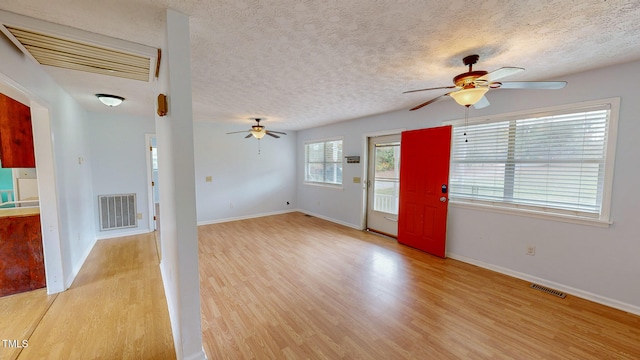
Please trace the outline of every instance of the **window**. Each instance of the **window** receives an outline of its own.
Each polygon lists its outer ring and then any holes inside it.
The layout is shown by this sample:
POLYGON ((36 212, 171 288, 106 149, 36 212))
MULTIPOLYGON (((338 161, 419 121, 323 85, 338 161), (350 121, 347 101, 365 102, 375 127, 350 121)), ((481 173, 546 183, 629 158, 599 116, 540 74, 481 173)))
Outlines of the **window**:
POLYGON ((340 187, 342 186, 342 163, 343 159, 342 152, 342 139, 331 139, 329 140, 309 142, 305 143, 305 183, 318 184, 340 187))
POLYGON ((616 121, 612 113, 613 102, 617 114, 618 99, 614 99, 607 103, 592 104, 569 108, 556 108, 551 111, 475 121, 454 124, 451 161, 450 196, 454 202, 473 203, 500 208, 505 208, 573 217, 594 219, 608 222, 616 121))

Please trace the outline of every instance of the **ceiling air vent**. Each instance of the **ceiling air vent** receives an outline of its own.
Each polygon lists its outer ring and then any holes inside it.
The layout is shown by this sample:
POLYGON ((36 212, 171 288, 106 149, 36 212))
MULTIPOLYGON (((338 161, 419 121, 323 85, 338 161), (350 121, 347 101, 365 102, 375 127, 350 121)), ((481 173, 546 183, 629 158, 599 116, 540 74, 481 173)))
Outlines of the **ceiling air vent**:
POLYGON ((6 29, 12 34, 37 62, 43 65, 82 71, 123 78, 144 81, 150 81, 150 69, 152 65, 152 58, 114 50, 107 48, 62 38, 38 32, 5 25, 6 29))

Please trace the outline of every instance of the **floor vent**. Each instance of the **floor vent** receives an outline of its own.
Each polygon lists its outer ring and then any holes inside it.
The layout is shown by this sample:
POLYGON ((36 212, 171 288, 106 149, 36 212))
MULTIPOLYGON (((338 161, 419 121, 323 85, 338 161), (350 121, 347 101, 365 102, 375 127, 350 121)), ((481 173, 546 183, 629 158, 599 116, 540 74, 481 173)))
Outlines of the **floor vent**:
POLYGON ((135 227, 137 226, 136 201, 136 194, 122 194, 118 195, 103 195, 99 196, 100 216, 100 223, 101 231, 135 227))
POLYGON ((547 293, 561 298, 565 298, 566 294, 560 291, 543 286, 538 284, 533 284, 533 282, 530 286, 531 288, 542 291, 547 293))

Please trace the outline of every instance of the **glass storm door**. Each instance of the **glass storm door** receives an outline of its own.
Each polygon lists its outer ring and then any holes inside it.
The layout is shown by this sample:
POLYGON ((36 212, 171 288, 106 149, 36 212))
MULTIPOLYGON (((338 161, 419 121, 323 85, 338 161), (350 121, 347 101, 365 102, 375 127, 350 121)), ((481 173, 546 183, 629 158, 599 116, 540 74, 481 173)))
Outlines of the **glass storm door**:
POLYGON ((400 160, 400 134, 369 138, 369 163, 367 187, 367 228, 372 231, 395 237, 397 236, 398 212, 399 208, 400 160))

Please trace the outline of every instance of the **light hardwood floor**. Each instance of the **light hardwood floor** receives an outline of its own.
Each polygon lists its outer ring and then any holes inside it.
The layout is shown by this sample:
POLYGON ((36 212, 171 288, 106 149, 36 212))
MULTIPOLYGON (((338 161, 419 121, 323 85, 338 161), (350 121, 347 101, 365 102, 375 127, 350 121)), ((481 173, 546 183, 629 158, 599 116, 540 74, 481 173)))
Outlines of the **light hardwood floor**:
POLYGON ((562 299, 529 288, 529 283, 454 260, 437 258, 382 237, 351 229, 297 213, 205 226, 199 228, 203 338, 209 359, 556 359, 640 359, 640 317, 571 296, 562 299))
POLYGON ((53 297, 48 297, 44 291, 28 292, 14 298, 0 298, 0 314, 10 313, 7 318, 11 327, 0 321, 0 335, 4 339, 28 340, 28 346, 20 350, 0 347, 0 358, 5 359, 58 359, 176 359, 166 302, 159 268, 154 234, 98 241, 70 289, 53 297), (9 331, 13 327, 17 329, 9 331))
MULTIPOLYGON (((348 228, 298 213, 199 227, 201 295, 204 347, 210 359, 636 359, 640 358, 640 317, 571 296, 561 299, 529 288, 528 283, 450 259, 444 260, 398 244, 390 239, 348 228)), ((29 346, 18 353, 0 349, 3 359, 79 359, 169 359, 175 357, 166 303, 162 287, 153 234, 99 241, 71 288, 55 297, 48 297, 43 291, 27 293, 34 296, 0 298, 0 336, 29 336, 29 346)))
MULTIPOLYGON (((47 311, 55 299, 56 295, 47 296, 45 288, 0 298, 0 334, 1 340, 17 340, 22 347, 22 340, 28 340, 47 311)), ((13 347, 7 343, 2 342, 0 345, 0 360, 16 359, 21 350, 21 347, 13 347)))

